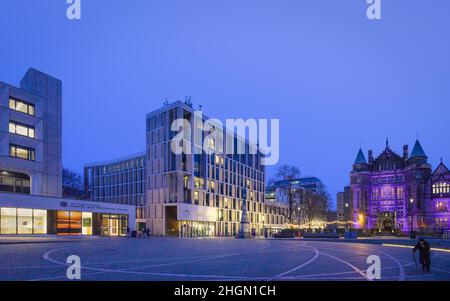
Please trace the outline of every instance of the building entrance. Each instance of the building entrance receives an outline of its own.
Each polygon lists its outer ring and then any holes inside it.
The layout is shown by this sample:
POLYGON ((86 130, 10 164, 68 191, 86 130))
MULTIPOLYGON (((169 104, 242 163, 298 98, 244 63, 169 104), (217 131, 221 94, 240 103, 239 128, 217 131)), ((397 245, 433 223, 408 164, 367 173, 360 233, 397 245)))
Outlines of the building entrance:
POLYGON ((101 217, 101 235, 104 236, 126 236, 127 234, 128 220, 126 215, 110 214, 102 214, 101 217))
POLYGON ((391 219, 385 219, 382 223, 382 232, 392 232, 393 228, 393 224, 391 219))

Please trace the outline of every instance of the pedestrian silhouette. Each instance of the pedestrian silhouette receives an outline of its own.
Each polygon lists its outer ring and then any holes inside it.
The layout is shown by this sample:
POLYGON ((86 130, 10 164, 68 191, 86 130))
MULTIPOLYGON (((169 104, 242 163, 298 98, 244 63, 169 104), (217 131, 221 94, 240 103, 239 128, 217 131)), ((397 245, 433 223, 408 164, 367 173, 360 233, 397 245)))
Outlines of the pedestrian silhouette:
POLYGON ((429 243, 422 238, 421 238, 413 250, 414 254, 418 249, 419 251, 419 260, 422 266, 422 271, 430 272, 431 261, 430 256, 430 247, 429 243))

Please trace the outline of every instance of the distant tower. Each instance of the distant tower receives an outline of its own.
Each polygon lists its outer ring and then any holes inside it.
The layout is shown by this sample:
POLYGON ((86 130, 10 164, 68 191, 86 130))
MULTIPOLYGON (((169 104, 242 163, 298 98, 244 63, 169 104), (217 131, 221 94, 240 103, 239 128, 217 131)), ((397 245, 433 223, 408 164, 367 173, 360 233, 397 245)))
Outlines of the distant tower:
MULTIPOLYGON (((353 227, 358 228, 366 228, 366 224, 368 220, 369 210, 368 212, 369 201, 370 171, 369 164, 367 161, 361 148, 360 148, 357 154, 353 167, 350 178, 351 186, 351 201, 353 210, 352 215, 354 223, 353 227)), ((370 153, 369 154, 370 160, 373 160, 370 153)))

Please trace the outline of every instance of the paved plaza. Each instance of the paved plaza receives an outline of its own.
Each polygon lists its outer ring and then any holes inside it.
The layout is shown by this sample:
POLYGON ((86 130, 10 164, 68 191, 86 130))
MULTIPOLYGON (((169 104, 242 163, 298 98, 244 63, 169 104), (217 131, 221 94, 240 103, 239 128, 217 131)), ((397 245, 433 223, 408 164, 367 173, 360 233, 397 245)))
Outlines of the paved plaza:
POLYGON ((370 265, 366 263, 368 255, 378 255, 381 259, 381 280, 395 281, 438 280, 450 281, 450 252, 432 251, 432 273, 424 273, 418 270, 414 262, 411 249, 369 244, 296 240, 256 240, 216 239, 185 239, 163 238, 138 239, 132 238, 102 238, 98 237, 81 239, 37 238, 24 241, 20 239, 0 239, 0 280, 67 280, 66 275, 67 266, 65 263, 68 256, 75 255, 80 256, 82 269, 82 280, 210 280, 214 281, 235 280, 252 281, 268 280, 291 281, 328 280, 366 281, 366 271, 370 265))

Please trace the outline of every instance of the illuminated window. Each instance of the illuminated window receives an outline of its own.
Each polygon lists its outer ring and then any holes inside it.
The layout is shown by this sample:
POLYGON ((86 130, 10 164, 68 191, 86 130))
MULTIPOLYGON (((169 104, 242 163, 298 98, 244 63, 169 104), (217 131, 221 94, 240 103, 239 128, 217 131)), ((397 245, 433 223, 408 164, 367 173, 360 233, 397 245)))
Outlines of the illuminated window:
POLYGON ((440 182, 438 183, 433 184, 432 189, 433 194, 446 194, 450 193, 450 183, 440 182))
POLYGON ((17 111, 33 116, 35 115, 35 108, 33 104, 27 103, 18 99, 10 98, 9 103, 9 108, 13 110, 17 111))
POLYGON ((57 211, 57 235, 82 235, 82 213, 73 211, 57 211))
POLYGON ((33 233, 36 234, 46 234, 47 232, 47 211, 45 210, 40 210, 34 209, 33 212, 33 224, 34 222, 33 229, 33 233))
POLYGON ((194 193, 194 201, 197 206, 199 203, 199 191, 195 190, 194 193))
POLYGON ((34 127, 29 126, 13 122, 10 121, 9 124, 9 132, 11 133, 29 137, 31 138, 35 138, 35 131, 34 127))
POLYGON ((92 235, 92 221, 93 217, 91 212, 82 212, 82 235, 92 235))
POLYGON ((47 234, 47 211, 45 210, 30 209, 18 208, 1 208, 0 213, 0 234, 47 234))
POLYGON ((24 159, 34 161, 35 159, 35 153, 34 149, 29 148, 15 145, 10 145, 10 156, 12 157, 24 159))
POLYGON ((0 222, 1 220, 0 233, 3 234, 17 234, 17 223, 16 208, 1 208, 1 217, 0 222))
POLYGON ((33 210, 31 209, 26 209, 18 208, 17 211, 17 229, 18 234, 32 234, 33 232, 33 210))
POLYGON ((402 187, 398 187, 397 190, 397 200, 403 200, 404 198, 404 188, 402 187))

